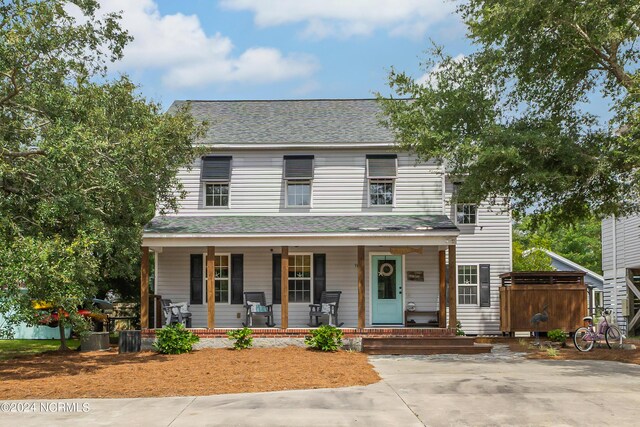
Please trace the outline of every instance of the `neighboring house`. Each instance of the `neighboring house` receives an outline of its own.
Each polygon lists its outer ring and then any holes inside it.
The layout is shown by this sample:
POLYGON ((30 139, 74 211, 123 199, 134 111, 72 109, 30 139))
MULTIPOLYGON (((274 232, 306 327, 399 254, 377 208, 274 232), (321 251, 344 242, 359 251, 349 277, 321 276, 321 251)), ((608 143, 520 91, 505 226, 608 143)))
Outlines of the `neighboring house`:
POLYGON ((640 216, 630 216, 621 218, 610 217, 602 221, 602 254, 603 274, 605 282, 604 289, 604 299, 605 305, 615 307, 618 325, 630 335, 640 327, 640 216))
MULTIPOLYGON (((457 318, 467 334, 499 334, 499 275, 511 270, 511 218, 509 213, 483 205, 460 204, 455 207, 448 203, 455 186, 440 164, 418 162, 415 156, 397 150, 393 134, 378 123, 380 111, 374 99, 355 100, 230 101, 176 101, 172 108, 188 103, 195 118, 211 123, 207 136, 196 142, 210 148, 209 153, 178 173, 187 195, 176 214, 155 217, 144 229, 142 253, 155 252, 155 293, 176 302, 189 302, 193 328, 219 328, 240 327, 243 320, 243 291, 264 291, 268 303, 274 302, 275 324, 281 328, 305 328, 309 320, 309 304, 317 302, 323 290, 342 290, 339 309, 340 321, 349 328, 402 327, 412 319, 421 324, 438 315, 437 327, 454 327, 457 318), (208 293, 210 267, 215 271, 215 292, 208 293), (417 311, 425 314, 406 314, 407 303, 414 302, 417 311), (458 268, 449 270, 445 264, 453 259, 458 268), (211 304, 207 295, 213 295, 216 304, 211 304)), ((144 327, 148 308, 143 297, 142 321, 144 327)), ((143 295, 147 278, 143 264, 143 295)))
POLYGON ((585 273, 584 280, 589 290, 589 296, 588 305, 590 313, 594 313, 597 308, 602 308, 604 304, 603 294, 604 282, 604 278, 600 275, 550 250, 543 249, 546 254, 550 257, 552 267, 558 271, 579 271, 585 273))

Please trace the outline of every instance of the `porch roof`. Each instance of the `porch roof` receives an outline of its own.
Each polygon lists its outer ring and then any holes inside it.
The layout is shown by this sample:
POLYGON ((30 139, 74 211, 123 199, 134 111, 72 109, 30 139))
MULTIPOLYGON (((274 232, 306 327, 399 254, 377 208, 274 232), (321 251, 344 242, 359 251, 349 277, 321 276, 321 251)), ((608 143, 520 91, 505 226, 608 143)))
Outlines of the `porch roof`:
POLYGON ((373 215, 337 216, 217 216, 156 216, 144 228, 144 237, 165 237, 189 235, 193 236, 222 235, 252 235, 256 236, 275 235, 379 235, 397 234, 417 235, 443 235, 458 236, 459 230, 446 215, 373 215))

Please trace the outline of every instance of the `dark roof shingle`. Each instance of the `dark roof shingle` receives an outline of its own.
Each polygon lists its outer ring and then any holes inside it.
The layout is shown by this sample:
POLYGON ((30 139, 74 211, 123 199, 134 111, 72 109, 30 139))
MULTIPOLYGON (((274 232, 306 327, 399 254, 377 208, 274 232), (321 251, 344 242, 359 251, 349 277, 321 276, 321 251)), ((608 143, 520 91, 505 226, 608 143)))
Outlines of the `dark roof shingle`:
POLYGON ((175 101, 168 111, 189 103, 192 115, 199 121, 209 121, 209 128, 205 137, 197 142, 204 145, 223 144, 301 144, 324 143, 395 143, 393 132, 379 124, 381 109, 375 99, 328 99, 324 100, 282 100, 258 101, 175 101))
POLYGON ((157 216, 144 227, 144 234, 290 234, 297 233, 301 234, 330 233, 340 234, 349 233, 389 233, 443 231, 458 231, 456 227, 446 215, 424 215, 420 216, 410 215, 361 215, 357 216, 157 216))

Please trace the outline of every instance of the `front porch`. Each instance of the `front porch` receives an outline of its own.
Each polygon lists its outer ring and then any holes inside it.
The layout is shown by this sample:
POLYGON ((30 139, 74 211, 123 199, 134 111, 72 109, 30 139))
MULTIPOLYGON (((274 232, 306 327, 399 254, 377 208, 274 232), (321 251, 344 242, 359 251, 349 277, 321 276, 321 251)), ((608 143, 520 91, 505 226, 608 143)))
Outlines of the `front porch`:
MULTIPOLYGON (((154 252, 154 293, 175 303, 187 302, 192 316, 192 327, 199 334, 214 336, 242 326, 246 313, 244 292, 262 292, 268 305, 272 305, 275 328, 264 330, 263 335, 289 334, 303 336, 309 331, 309 304, 318 304, 323 291, 340 291, 339 321, 347 335, 391 334, 404 336, 400 331, 407 330, 406 336, 450 333, 457 324, 456 295, 456 270, 446 268, 447 263, 455 265, 457 228, 445 217, 348 218, 345 229, 327 233, 317 233, 318 223, 330 221, 323 217, 307 218, 299 224, 281 224, 283 228, 292 229, 309 228, 310 233, 267 233, 263 228, 274 228, 274 224, 265 225, 249 234, 176 234, 181 230, 179 222, 205 224, 212 233, 219 227, 226 230, 236 226, 238 218, 216 217, 187 221, 183 218, 171 219, 171 234, 161 233, 163 225, 146 230, 142 250, 141 291, 141 326, 149 330, 149 253, 154 252), (384 227, 391 222, 393 231, 384 227), (367 227, 355 228, 361 222, 367 227), (417 328, 426 324, 433 328, 417 328)), ((278 221, 286 223, 300 221, 299 217, 279 217, 278 221)), ((251 328, 259 332, 265 326, 260 318, 251 328)), ((333 228, 345 218, 331 218, 333 228)))

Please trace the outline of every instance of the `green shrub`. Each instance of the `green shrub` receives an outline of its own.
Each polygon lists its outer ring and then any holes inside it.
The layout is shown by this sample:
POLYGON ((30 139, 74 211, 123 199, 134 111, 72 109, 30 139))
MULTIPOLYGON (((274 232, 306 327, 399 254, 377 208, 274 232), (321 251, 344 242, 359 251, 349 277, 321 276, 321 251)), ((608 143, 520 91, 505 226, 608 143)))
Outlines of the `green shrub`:
POLYGON ((323 325, 318 328, 311 331, 311 336, 305 337, 305 344, 316 350, 327 351, 337 351, 342 345, 343 332, 339 329, 333 326, 327 325, 323 325))
POLYGON ((456 335, 459 336, 464 336, 465 334, 466 333, 462 330, 462 326, 460 321, 457 321, 456 328, 456 335))
POLYGON ((235 340, 233 344, 234 349, 238 350, 247 349, 251 347, 253 343, 252 330, 244 326, 244 328, 226 332, 230 340, 235 340))
POLYGON ((548 339, 553 342, 556 342, 563 343, 567 340, 567 335, 563 330, 559 329, 553 329, 555 330, 550 330, 547 334, 548 339))
POLYGON ((193 344, 199 341, 199 337, 186 329, 183 324, 176 324, 174 325, 168 326, 156 331, 157 340, 154 344, 154 348, 159 352, 165 354, 179 354, 191 352, 193 344))

